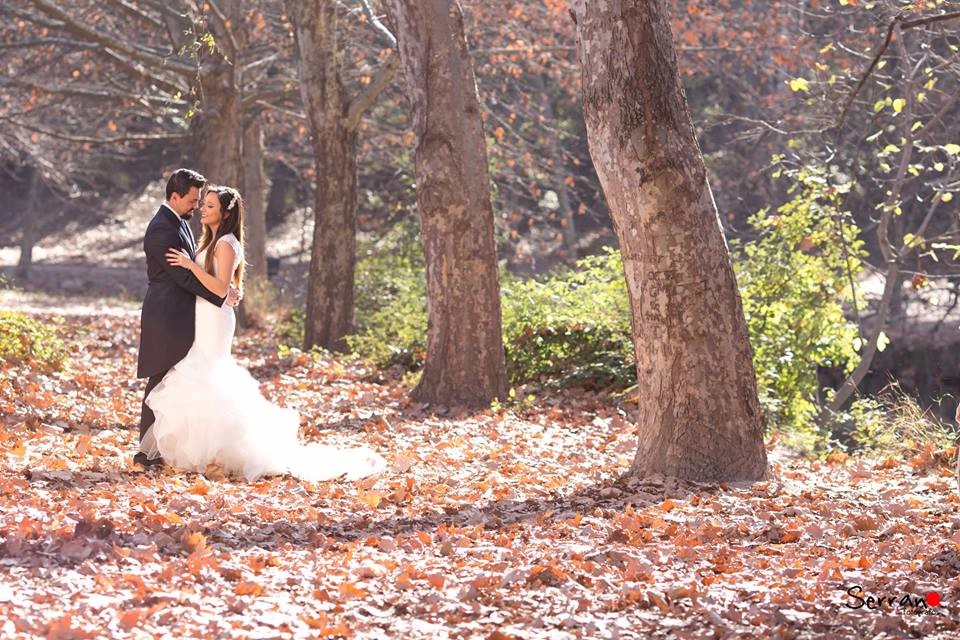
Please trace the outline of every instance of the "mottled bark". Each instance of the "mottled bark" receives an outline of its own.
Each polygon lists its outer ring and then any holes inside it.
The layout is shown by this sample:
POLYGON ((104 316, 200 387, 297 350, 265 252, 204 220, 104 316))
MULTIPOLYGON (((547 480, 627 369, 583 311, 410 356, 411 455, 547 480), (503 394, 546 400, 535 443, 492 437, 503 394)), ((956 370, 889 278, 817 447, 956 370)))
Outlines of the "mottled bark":
MULTIPOLYGON (((243 173, 242 158, 242 124, 241 101, 232 78, 232 72, 226 70, 220 73, 205 75, 203 82, 203 95, 201 108, 193 123, 188 156, 195 158, 195 169, 204 175, 211 184, 227 185, 240 188, 243 173)), ((199 238, 199 214, 190 219, 195 235, 199 238)))
POLYGON ((426 265, 429 326, 425 367, 413 397, 430 403, 481 406, 506 395, 507 383, 501 324, 501 312, 487 156, 473 69, 464 34, 462 11, 457 0, 387 0, 384 4, 395 25, 401 63, 406 79, 416 137, 416 177, 418 205, 426 265))
POLYGON ((611 213, 621 249, 631 305, 636 358, 639 447, 630 472, 638 475, 661 474, 705 481, 753 480, 764 477, 766 466, 762 421, 748 335, 728 252, 679 79, 668 11, 663 1, 623 2, 616 0, 575 0, 572 4, 582 71, 584 110, 590 149, 611 213))

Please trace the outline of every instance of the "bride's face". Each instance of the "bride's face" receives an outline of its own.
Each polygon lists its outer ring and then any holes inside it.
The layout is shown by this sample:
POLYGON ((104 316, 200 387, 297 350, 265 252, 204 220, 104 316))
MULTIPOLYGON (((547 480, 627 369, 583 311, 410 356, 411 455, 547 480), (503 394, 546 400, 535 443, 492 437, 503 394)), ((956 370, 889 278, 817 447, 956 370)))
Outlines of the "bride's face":
POLYGON ((207 193, 200 210, 201 214, 201 223, 210 226, 219 226, 222 219, 221 205, 218 196, 213 193, 207 193))

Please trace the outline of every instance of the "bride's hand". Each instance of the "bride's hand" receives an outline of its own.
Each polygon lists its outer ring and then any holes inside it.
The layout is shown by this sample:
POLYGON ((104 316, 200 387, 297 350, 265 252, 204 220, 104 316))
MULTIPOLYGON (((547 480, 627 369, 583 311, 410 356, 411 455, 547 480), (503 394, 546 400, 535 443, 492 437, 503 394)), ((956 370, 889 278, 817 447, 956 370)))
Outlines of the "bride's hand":
POLYGON ((190 270, 195 263, 194 261, 190 259, 189 254, 184 250, 177 250, 170 248, 166 255, 166 259, 171 266, 178 266, 190 270))

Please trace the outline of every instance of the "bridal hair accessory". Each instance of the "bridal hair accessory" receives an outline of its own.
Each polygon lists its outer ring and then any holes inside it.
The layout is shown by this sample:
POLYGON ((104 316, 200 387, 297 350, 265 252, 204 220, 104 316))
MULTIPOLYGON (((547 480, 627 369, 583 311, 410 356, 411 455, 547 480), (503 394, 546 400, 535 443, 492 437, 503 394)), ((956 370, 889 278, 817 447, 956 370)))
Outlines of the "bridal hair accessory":
POLYGON ((239 195, 237 191, 236 190, 232 190, 233 193, 232 198, 230 202, 227 207, 227 211, 234 209, 237 203, 237 200, 239 195))

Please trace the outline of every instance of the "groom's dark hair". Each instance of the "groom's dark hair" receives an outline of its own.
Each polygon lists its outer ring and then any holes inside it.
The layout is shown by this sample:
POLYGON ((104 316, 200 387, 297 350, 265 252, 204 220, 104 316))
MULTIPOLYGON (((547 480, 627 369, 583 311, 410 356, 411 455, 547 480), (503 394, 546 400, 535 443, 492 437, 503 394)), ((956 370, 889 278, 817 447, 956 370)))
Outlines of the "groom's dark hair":
POLYGON ((185 196, 193 186, 202 190, 206 183, 206 178, 199 173, 193 170, 184 168, 180 168, 173 172, 168 181, 166 187, 166 198, 168 201, 175 192, 181 196, 185 196))

